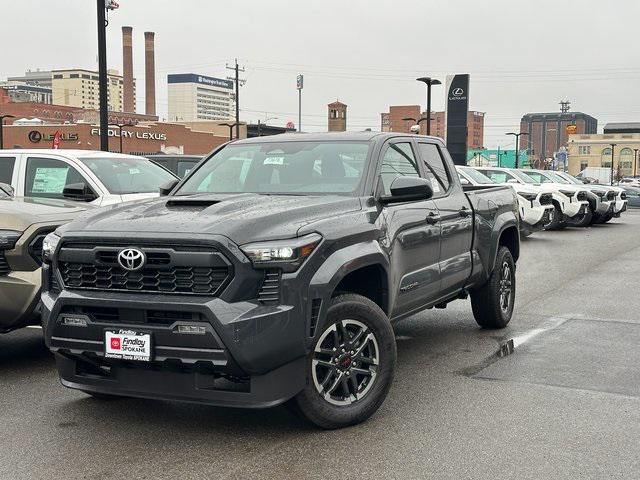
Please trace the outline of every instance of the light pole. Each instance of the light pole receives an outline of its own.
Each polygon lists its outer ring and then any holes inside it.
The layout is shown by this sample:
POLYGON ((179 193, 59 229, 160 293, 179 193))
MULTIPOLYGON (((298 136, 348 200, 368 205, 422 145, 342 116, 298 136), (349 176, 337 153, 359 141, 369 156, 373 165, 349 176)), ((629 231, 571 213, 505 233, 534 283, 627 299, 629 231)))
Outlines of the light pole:
POLYGON ((427 135, 431 135, 431 89, 432 85, 440 85, 441 83, 439 80, 428 77, 421 77, 415 80, 425 83, 427 87, 427 115, 426 119, 427 123, 427 135))
POLYGON ((123 131, 123 127, 132 126, 131 124, 109 124, 109 126, 117 127, 119 130, 119 153, 123 153, 123 134, 122 136, 123 131))
POLYGON ((13 115, 7 114, 5 115, 0 115, 0 149, 4 149, 3 142, 3 133, 4 119, 7 118, 15 118, 15 116, 13 115))
POLYGON ((611 148, 611 175, 610 173, 611 180, 611 184, 613 187, 614 173, 614 154, 615 146, 618 144, 612 143, 610 144, 611 148))
POLYGON ((297 76, 296 81, 298 93, 298 132, 301 133, 302 131, 301 119, 302 115, 301 113, 302 109, 302 91, 304 87, 304 76, 301 74, 297 76))
POLYGON ((515 137, 515 169, 519 169, 519 140, 520 136, 525 135, 529 136, 529 133, 525 132, 517 133, 513 132, 506 133, 506 135, 516 136, 515 137))
POLYGON ((229 123, 221 123, 220 125, 229 127, 230 131, 229 137, 229 141, 232 141, 233 139, 233 129, 234 127, 238 127, 237 130, 237 138, 239 138, 239 134, 240 134, 239 130, 239 126, 242 124, 236 122, 236 123, 231 124, 229 123))
POLYGON ((640 149, 636 148, 635 150, 634 148, 634 170, 633 168, 634 175, 634 179, 637 175, 637 169, 638 157, 638 153, 640 150, 640 149))

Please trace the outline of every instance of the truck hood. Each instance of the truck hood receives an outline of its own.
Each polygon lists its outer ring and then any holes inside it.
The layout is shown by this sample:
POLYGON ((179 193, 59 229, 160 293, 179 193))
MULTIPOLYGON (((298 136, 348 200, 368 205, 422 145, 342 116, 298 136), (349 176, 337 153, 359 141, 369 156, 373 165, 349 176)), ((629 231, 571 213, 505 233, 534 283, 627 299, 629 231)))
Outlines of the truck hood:
POLYGON ((15 197, 0 200, 0 215, 3 219, 1 228, 5 228, 18 231, 23 231, 33 224, 42 223, 63 223, 75 219, 83 212, 93 207, 85 203, 75 202, 64 200, 40 198, 15 197))
POLYGON ((313 222, 362 209, 359 198, 333 195, 319 196, 267 195, 249 194, 202 194, 187 196, 171 196, 134 203, 115 205, 103 208, 63 227, 60 232, 129 232, 139 234, 149 233, 160 237, 174 233, 212 234, 223 235, 240 244, 258 240, 267 240, 294 237, 300 228, 313 222))

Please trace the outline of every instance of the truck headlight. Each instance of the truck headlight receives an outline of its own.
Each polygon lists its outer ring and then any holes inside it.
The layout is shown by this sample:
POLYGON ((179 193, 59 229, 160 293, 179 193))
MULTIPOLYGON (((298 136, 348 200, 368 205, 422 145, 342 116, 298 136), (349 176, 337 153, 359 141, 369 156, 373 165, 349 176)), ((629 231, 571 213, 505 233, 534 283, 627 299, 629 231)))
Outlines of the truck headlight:
POLYGON ((50 262, 60 240, 59 236, 52 232, 47 235, 44 239, 42 245, 42 253, 43 261, 50 262))
POLYGON ((22 235, 22 232, 11 230, 0 230, 0 250, 12 250, 19 239, 22 235))
POLYGON ((321 235, 313 233, 302 237, 292 239, 252 243, 241 246, 240 248, 251 261, 256 268, 267 268, 278 267, 287 272, 292 272, 298 269, 306 259, 310 256, 322 239, 321 235))
POLYGON ((538 194, 536 193, 532 193, 518 192, 518 195, 522 196, 524 198, 529 201, 532 201, 536 199, 538 194))

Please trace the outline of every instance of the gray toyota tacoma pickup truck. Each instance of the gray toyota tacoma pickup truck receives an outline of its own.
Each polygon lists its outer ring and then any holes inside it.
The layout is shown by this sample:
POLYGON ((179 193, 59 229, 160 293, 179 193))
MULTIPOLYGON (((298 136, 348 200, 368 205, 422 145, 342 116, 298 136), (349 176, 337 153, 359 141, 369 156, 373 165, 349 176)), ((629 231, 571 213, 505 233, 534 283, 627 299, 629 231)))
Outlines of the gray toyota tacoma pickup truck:
POLYGON ((443 141, 429 137, 364 132, 332 134, 289 134, 230 142, 215 151, 183 180, 163 186, 160 199, 107 207, 60 228, 45 238, 42 300, 46 342, 55 355, 62 384, 98 397, 123 396, 178 400, 237 407, 268 407, 287 402, 313 423, 324 428, 336 428, 363 422, 381 406, 392 384, 396 362, 396 343, 391 323, 431 307, 444 308, 448 302, 469 296, 476 321, 484 328, 504 328, 512 317, 515 295, 515 266, 519 253, 517 201, 510 187, 473 187, 464 192, 443 141))

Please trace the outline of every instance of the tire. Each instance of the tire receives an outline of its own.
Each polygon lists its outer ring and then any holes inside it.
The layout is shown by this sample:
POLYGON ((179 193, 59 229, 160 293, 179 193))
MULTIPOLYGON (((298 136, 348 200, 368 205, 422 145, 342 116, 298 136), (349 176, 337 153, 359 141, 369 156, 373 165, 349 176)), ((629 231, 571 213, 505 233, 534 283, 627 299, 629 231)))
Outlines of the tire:
POLYGON ((605 224, 603 223, 608 223, 613 217, 613 215, 609 214, 604 216, 603 216, 600 222, 600 223, 605 224))
POLYGON ((474 317, 480 327, 488 329, 498 329, 505 328, 511 319, 513 312, 516 288, 515 263, 510 251, 504 246, 499 248, 494 267, 489 280, 481 287, 471 293, 471 300, 474 317))
POLYGON ((562 221, 563 216, 562 211, 560 207, 557 203, 554 203, 554 210, 553 221, 548 224, 545 228, 545 230, 558 230, 562 229, 566 227, 566 223, 562 221))
POLYGON ((361 423, 375 413, 385 400, 393 380, 396 362, 396 346, 394 333, 388 318, 379 306, 365 297, 354 294, 342 294, 332 299, 323 326, 314 342, 314 347, 308 357, 308 384, 293 400, 297 409, 307 420, 324 429, 337 429, 361 423))
POLYGON ((590 225, 591 225, 593 216, 593 211, 589 205, 586 212, 583 215, 580 221, 576 222, 571 225, 574 227, 586 227, 590 225))

